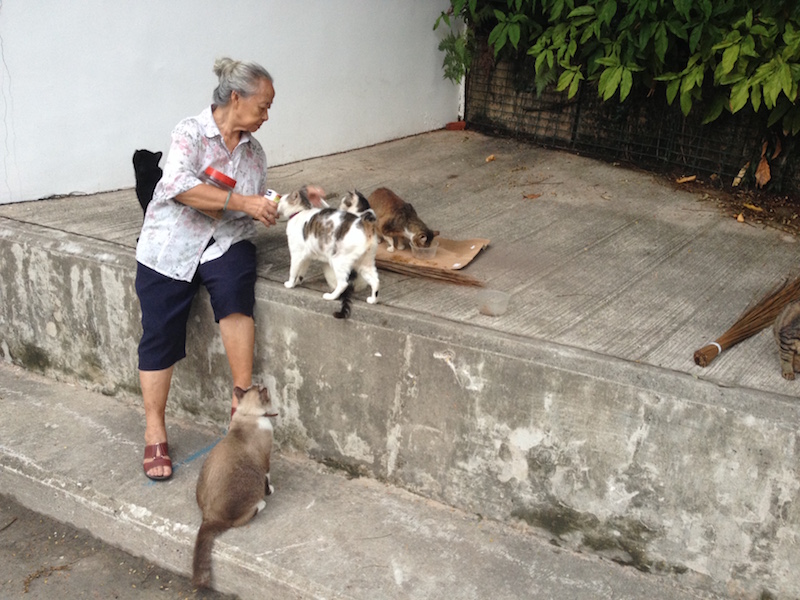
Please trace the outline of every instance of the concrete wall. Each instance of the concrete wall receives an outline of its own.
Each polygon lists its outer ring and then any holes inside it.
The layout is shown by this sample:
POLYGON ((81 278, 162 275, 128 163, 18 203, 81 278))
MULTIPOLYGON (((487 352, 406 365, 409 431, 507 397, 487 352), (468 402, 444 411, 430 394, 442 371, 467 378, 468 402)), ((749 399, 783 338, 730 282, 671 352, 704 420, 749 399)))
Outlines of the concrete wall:
MULTIPOLYGON (((257 341, 255 371, 272 390, 280 411, 277 438, 322 461, 354 473, 379 477, 428 497, 498 520, 522 520, 560 545, 602 555, 646 571, 688 574, 736 598, 759 598, 766 588, 782 597, 800 597, 798 532, 800 528, 798 430, 800 407, 774 395, 742 389, 726 389, 678 373, 551 344, 499 334, 489 337, 484 329, 364 302, 347 322, 331 318, 331 307, 316 291, 260 280, 257 286, 257 341)), ((135 340, 141 335, 133 283, 134 261, 127 247, 68 235, 30 224, 0 219, 0 357, 53 376, 73 376, 110 394, 138 393, 135 340)), ((169 409, 225 423, 227 390, 230 373, 206 297, 201 296, 190 324, 190 347, 200 349, 177 366, 169 409)))
POLYGON ((442 127, 458 117, 460 89, 442 78, 442 54, 437 50, 441 33, 431 30, 438 14, 450 4, 445 0, 299 0, 236 0, 223 3, 204 0, 113 2, 90 0, 63 3, 22 0, 2 0, 0 10, 0 204, 74 193, 90 193, 134 186, 131 155, 138 148, 167 150, 171 128, 183 117, 199 113, 209 103, 216 80, 211 68, 216 57, 225 56, 262 63, 275 78, 276 97, 270 120, 256 135, 265 147, 271 164, 280 164, 357 148, 442 127))

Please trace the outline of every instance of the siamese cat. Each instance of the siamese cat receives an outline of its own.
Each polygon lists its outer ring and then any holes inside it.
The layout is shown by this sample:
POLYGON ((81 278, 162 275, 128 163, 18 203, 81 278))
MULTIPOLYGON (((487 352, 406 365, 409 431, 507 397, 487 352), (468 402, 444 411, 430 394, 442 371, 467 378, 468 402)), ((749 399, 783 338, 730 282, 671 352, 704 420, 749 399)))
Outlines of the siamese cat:
POLYGON ((270 457, 273 441, 273 427, 269 417, 276 417, 268 390, 253 386, 246 390, 236 387, 233 392, 238 400, 238 407, 232 417, 228 433, 210 452, 201 469, 196 488, 197 503, 202 513, 202 522, 196 538, 193 563, 193 584, 199 587, 210 587, 212 576, 212 553, 215 537, 231 528, 244 525, 266 506, 264 497, 273 493, 269 475, 270 467, 270 457))
MULTIPOLYGON (((375 262, 378 240, 375 214, 369 209, 359 214, 334 208, 319 208, 313 207, 304 188, 279 199, 278 214, 281 219, 288 219, 286 232, 291 259, 289 279, 283 284, 288 288, 293 288, 303 280, 311 261, 322 261, 330 270, 335 284, 333 291, 323 294, 324 299, 341 301, 341 309, 333 315, 338 318, 349 317, 355 280, 358 275, 371 287, 371 294, 367 299, 367 303, 376 303, 379 289, 379 279, 375 262)), ((358 191, 348 192, 344 200, 356 204, 367 201, 358 191)))
POLYGON ((396 248, 402 251, 405 247, 404 241, 408 241, 412 247, 423 248, 429 247, 434 237, 439 235, 439 231, 432 230, 420 219, 412 205, 387 188, 382 187, 375 190, 368 198, 368 202, 377 217, 377 223, 379 235, 387 244, 387 252, 393 252, 396 248))

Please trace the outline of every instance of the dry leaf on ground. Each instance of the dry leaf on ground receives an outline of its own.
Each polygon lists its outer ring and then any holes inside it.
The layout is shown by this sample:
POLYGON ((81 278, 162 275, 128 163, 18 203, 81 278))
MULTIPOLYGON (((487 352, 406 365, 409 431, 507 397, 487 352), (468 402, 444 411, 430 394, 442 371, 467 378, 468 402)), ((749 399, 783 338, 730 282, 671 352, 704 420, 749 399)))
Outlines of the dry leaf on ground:
POLYGON ((766 156, 762 156, 756 171, 755 176, 756 183, 758 188, 761 188, 769 182, 771 178, 771 174, 769 164, 766 156))
POLYGON ((750 161, 748 161, 740 170, 736 177, 734 178, 732 183, 732 187, 738 187, 746 173, 746 172, 750 165, 750 161))

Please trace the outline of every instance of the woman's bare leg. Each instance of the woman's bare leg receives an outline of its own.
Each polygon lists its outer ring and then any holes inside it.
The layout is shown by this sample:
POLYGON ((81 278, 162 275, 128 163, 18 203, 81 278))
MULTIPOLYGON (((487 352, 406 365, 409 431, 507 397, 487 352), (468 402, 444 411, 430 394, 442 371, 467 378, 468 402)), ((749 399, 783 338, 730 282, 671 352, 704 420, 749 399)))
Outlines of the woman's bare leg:
MULTIPOLYGON (((145 445, 151 445, 167 441, 167 436, 165 422, 165 411, 173 370, 173 366, 163 370, 153 371, 139 371, 140 381, 144 403, 146 425, 145 434, 145 445)), ((172 473, 169 466, 159 466, 147 471, 149 475, 157 477, 168 476, 172 473)), ((145 460, 145 467, 150 460, 145 460)))
MULTIPOLYGON (((231 370, 234 387, 238 386, 243 389, 248 389, 252 383, 252 375, 254 356, 254 348, 255 328, 253 318, 240 313, 234 313, 224 318, 219 321, 221 335, 231 370)), ((238 400, 232 394, 232 409, 238 405, 238 400)))

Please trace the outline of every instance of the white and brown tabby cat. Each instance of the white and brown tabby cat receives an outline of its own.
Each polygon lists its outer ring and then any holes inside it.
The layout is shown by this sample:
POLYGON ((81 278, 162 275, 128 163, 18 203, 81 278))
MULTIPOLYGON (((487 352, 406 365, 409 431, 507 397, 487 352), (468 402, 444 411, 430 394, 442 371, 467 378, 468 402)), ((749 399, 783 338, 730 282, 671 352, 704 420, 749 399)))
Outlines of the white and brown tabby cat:
POLYGON ((783 378, 790 380, 795 380, 795 372, 800 371, 800 301, 793 301, 786 305, 779 314, 773 326, 773 332, 779 348, 780 367, 783 378))
MULTIPOLYGON (((341 309, 333 315, 338 318, 347 318, 350 313, 351 298, 356 276, 360 276, 371 287, 371 294, 367 299, 367 303, 376 303, 379 289, 379 279, 375 261, 378 242, 375 215, 371 210, 358 214, 334 208, 319 208, 313 207, 304 188, 280 199, 278 206, 279 218, 289 218, 286 231, 291 260, 289 279, 285 283, 286 288, 292 288, 301 282, 311 262, 316 260, 327 264, 333 273, 336 285, 331 292, 323 294, 323 298, 330 300, 341 299, 341 309)), ((343 202, 349 199, 354 205, 364 198, 357 190, 348 193, 343 202)))
POLYGON ((390 189, 382 187, 375 190, 368 198, 369 205, 376 214, 379 234, 387 244, 387 251, 393 252, 396 248, 400 250, 405 249, 404 240, 408 240, 412 247, 423 248, 429 247, 434 237, 439 235, 439 231, 432 230, 420 219, 412 205, 401 198, 390 189))
MULTIPOLYGON (((374 215, 364 194, 356 193, 358 194, 349 194, 343 197, 340 202, 339 209, 360 216, 369 211, 374 215)), ((326 281, 333 290, 337 284, 335 274, 328 264, 324 264, 324 274, 326 281)), ((361 275, 357 275, 353 283, 354 291, 360 292, 368 287, 367 283, 361 275)))
POLYGON ((202 523, 197 534, 193 562, 193 584, 199 587, 210 587, 212 575, 211 565, 213 545, 217 536, 230 528, 244 525, 266 506, 264 497, 273 493, 269 477, 271 452, 273 441, 273 428, 270 418, 277 416, 273 409, 268 389, 252 386, 246 391, 236 386, 234 393, 238 400, 238 406, 232 417, 228 433, 211 451, 203 464, 196 487, 196 499, 202 514, 202 523))

